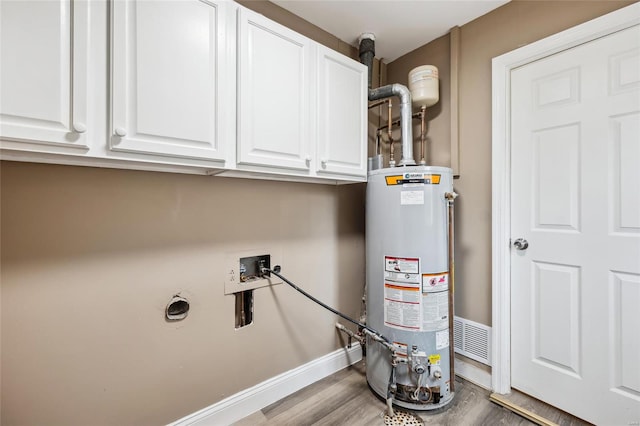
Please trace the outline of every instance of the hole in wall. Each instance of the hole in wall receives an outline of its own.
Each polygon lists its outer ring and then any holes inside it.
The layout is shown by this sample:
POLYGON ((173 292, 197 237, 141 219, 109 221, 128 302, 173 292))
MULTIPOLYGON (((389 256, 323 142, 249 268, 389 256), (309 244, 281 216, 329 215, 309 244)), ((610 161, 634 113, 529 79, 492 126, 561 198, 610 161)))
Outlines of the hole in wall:
POLYGON ((189 301, 183 297, 176 295, 170 301, 167 305, 165 311, 165 317, 167 321, 178 321, 183 319, 187 317, 190 307, 189 301))
POLYGON ((238 329, 250 325, 253 321, 253 290, 246 290, 234 294, 235 296, 235 328, 238 329))

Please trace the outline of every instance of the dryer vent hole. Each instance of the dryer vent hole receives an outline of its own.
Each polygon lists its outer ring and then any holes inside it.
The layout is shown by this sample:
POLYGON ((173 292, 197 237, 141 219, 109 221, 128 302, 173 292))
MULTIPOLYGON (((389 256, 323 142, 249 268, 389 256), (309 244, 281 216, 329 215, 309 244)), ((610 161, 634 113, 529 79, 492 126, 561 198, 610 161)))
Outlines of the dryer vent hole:
POLYGON ((188 300, 182 297, 178 296, 174 296, 171 300, 167 305, 165 312, 165 317, 167 321, 176 321, 184 319, 188 314, 190 306, 188 300))

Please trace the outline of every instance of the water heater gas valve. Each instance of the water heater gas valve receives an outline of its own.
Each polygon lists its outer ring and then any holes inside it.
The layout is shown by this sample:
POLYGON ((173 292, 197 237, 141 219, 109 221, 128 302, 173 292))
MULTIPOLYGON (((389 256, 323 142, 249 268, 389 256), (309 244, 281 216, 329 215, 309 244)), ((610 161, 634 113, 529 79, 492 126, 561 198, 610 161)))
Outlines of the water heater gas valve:
POLYGON ((424 374, 427 370, 428 360, 425 352, 419 351, 417 346, 413 346, 410 355, 410 364, 412 369, 416 374, 420 375, 424 374))

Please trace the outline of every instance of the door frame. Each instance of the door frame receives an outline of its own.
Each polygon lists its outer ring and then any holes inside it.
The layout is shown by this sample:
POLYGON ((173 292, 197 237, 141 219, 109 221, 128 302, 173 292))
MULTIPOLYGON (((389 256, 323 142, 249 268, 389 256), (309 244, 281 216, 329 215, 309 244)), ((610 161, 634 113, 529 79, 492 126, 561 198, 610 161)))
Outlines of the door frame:
POLYGON ((492 349, 492 375, 491 384, 494 392, 504 394, 511 392, 511 317, 510 313, 511 295, 510 233, 511 195, 511 156, 510 123, 511 73, 513 69, 635 25, 640 24, 640 3, 635 3, 623 8, 494 58, 492 62, 492 349))

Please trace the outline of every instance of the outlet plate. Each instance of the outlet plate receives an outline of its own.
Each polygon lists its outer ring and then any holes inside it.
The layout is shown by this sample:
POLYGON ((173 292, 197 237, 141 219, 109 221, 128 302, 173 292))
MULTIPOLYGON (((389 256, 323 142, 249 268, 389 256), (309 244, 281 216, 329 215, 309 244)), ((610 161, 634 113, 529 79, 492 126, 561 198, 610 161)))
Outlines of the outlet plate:
POLYGON ((282 280, 274 276, 247 280, 248 281, 241 281, 241 274, 252 271, 248 270, 254 267, 250 265, 245 265, 245 268, 250 268, 243 272, 241 269, 241 259, 245 259, 245 262, 253 262, 253 259, 258 260, 258 258, 268 255, 270 259, 270 266, 281 265, 281 250, 275 247, 264 247, 247 250, 232 252, 227 253, 226 258, 225 282, 224 284, 225 294, 232 294, 247 290, 281 284, 282 280))

